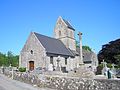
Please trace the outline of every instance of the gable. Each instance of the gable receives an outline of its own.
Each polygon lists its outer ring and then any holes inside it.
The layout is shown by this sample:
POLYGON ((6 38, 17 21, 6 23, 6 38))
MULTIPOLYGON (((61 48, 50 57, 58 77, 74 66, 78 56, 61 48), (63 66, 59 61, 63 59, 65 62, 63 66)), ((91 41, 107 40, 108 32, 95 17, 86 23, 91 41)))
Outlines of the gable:
POLYGON ((44 50, 45 50, 43 46, 41 45, 39 41, 36 37, 32 31, 28 38, 24 46, 21 51, 22 52, 26 52, 27 53, 31 51, 31 50, 34 51, 40 52, 44 50))
POLYGON ((57 23, 63 24, 61 25, 63 26, 64 25, 68 28, 74 31, 75 31, 75 30, 69 22, 61 17, 59 17, 57 21, 57 23))
POLYGON ((69 29, 71 29, 75 31, 75 30, 67 20, 63 19, 63 20, 69 29))

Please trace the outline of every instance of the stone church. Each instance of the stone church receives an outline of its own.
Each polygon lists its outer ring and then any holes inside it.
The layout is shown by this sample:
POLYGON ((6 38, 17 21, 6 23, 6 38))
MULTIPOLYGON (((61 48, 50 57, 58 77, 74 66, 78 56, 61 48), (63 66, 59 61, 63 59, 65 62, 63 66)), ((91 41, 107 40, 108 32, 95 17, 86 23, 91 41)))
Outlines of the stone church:
MULTIPOLYGON (((88 67, 94 66, 94 67, 98 66, 98 62, 96 54, 93 52, 88 51, 84 50, 82 50, 81 46, 83 45, 81 43, 79 48, 77 46, 76 48, 75 30, 68 21, 67 21, 61 17, 59 17, 56 23, 54 30, 54 38, 43 35, 35 32, 31 32, 29 37, 28 38, 25 44, 20 53, 19 62, 19 67, 26 67, 27 70, 33 70, 37 68, 41 68, 50 71, 58 70, 59 69, 64 72, 73 70, 76 68, 77 68, 82 64, 86 65, 88 67)), ((81 40, 79 41, 81 42, 81 40)))

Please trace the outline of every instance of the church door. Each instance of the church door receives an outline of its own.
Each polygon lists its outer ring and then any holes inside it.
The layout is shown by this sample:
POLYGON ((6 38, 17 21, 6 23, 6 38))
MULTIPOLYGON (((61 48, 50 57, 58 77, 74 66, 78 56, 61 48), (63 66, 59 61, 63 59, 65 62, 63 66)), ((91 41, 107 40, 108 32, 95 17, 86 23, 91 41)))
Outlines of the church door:
POLYGON ((30 71, 34 70, 34 61, 29 61, 29 70, 32 70, 30 71))

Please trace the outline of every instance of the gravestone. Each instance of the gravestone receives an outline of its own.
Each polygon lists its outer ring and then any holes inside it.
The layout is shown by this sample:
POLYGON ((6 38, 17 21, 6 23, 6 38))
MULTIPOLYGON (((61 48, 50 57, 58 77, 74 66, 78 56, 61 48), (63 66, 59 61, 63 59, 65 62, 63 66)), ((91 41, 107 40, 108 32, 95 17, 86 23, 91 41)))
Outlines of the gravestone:
POLYGON ((111 75, 112 73, 112 78, 116 78, 116 73, 115 64, 112 64, 111 75))
POLYGON ((1 73, 4 74, 4 66, 2 66, 1 69, 1 73))
POLYGON ((107 71, 108 71, 107 63, 103 61, 103 65, 102 74, 103 75, 107 76, 108 75, 107 71))
POLYGON ((60 64, 59 66, 60 59, 58 57, 57 62, 56 72, 57 71, 61 71, 60 68, 60 64))
POLYGON ((54 65, 50 64, 48 66, 48 71, 53 71, 53 66, 54 65))

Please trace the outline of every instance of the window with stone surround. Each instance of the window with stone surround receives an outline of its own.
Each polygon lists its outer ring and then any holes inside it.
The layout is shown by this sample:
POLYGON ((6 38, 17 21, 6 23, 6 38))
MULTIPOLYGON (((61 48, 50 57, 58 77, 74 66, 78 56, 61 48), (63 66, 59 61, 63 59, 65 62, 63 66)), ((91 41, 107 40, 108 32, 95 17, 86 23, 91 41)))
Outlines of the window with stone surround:
POLYGON ((59 31, 59 37, 61 37, 61 31, 59 31))
POLYGON ((53 64, 53 56, 50 56, 50 64, 53 64))
POLYGON ((65 58, 65 65, 67 65, 67 58, 65 58))
POLYGON ((30 53, 33 54, 33 50, 31 50, 30 53))
POLYGON ((73 35, 72 31, 70 31, 70 32, 70 36, 72 39, 73 35))

